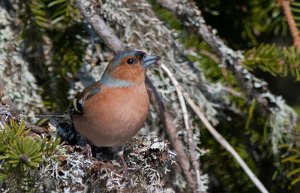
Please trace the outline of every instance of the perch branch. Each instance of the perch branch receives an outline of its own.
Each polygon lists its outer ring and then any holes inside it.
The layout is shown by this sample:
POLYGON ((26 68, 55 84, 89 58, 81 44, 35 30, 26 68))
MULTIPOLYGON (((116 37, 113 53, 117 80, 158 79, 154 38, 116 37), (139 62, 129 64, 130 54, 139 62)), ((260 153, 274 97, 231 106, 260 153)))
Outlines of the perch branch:
POLYGON ((285 16, 293 38, 293 43, 295 47, 300 48, 300 37, 298 29, 296 23, 292 14, 292 12, 290 6, 290 1, 288 0, 278 0, 278 3, 282 6, 284 13, 285 16))
MULTIPOLYGON (((190 188, 195 192, 195 182, 191 174, 190 169, 190 165, 188 157, 184 151, 184 147, 181 141, 177 139, 176 134, 176 128, 173 123, 170 114, 165 110, 163 102, 160 98, 158 93, 156 89, 151 82, 149 78, 146 78, 146 83, 152 103, 160 115, 166 127, 166 129, 172 145, 177 154, 176 158, 181 168, 190 188)), ((115 53, 116 53, 125 49, 122 43, 116 36, 112 29, 108 26, 106 24, 100 16, 96 12, 93 8, 96 7, 97 2, 92 2, 85 0, 77 0, 77 6, 84 17, 88 23, 92 25, 93 28, 99 37, 103 39, 104 43, 115 53)))
POLYGON ((200 119, 209 132, 210 132, 220 145, 226 149, 236 160, 241 166, 245 172, 249 177, 251 180, 262 193, 268 193, 267 189, 264 186, 251 170, 244 161, 234 149, 221 134, 220 135, 214 127, 213 127, 205 116, 201 111, 199 107, 195 104, 187 92, 184 92, 182 87, 181 87, 176 79, 172 73, 166 66, 162 64, 162 68, 167 74, 176 88, 176 90, 182 94, 179 95, 183 95, 187 102, 193 110, 195 113, 200 119))
POLYGON ((187 139, 188 142, 190 157, 192 164, 193 168, 195 172, 197 184, 197 188, 200 193, 201 190, 201 184, 200 175, 201 177, 200 168, 200 162, 198 158, 197 160, 197 155, 193 138, 193 131, 189 124, 188 112, 187 109, 182 91, 178 82, 172 73, 167 67, 166 65, 162 64, 161 63, 161 67, 169 77, 173 84, 176 90, 180 104, 182 110, 185 127, 187 131, 188 141, 187 139))

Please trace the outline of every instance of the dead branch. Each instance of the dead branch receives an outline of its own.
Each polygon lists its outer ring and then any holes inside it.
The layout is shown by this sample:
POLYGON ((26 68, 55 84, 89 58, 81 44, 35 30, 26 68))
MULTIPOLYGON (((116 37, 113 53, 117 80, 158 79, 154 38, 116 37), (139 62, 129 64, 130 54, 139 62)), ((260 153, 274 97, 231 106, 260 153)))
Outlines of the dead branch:
POLYGON ((187 130, 188 142, 190 156, 191 162, 192 160, 192 165, 195 172, 197 185, 197 188, 200 193, 201 189, 201 184, 200 175, 201 177, 200 168, 200 162, 198 158, 197 157, 196 149, 195 148, 195 144, 193 138, 193 131, 189 124, 189 121, 187 109, 182 91, 181 87, 179 83, 171 72, 166 65, 162 64, 161 63, 161 68, 164 70, 171 80, 176 90, 183 114, 184 122, 186 130, 187 130))
POLYGON ((185 152, 184 151, 184 146, 182 142, 175 136, 177 136, 176 132, 176 128, 172 121, 171 115, 169 114, 165 108, 164 104, 159 94, 154 86, 148 77, 146 80, 148 93, 149 93, 150 100, 153 105, 163 121, 166 127, 166 130, 169 137, 172 145, 176 153, 176 157, 189 185, 192 190, 195 190, 196 184, 190 171, 190 164, 189 159, 185 152))
POLYGON ((278 0, 278 2, 282 7, 285 16, 293 38, 293 43, 295 47, 300 48, 300 36, 296 23, 292 14, 292 12, 290 6, 290 0, 278 0))
MULTIPOLYGON (((159 95, 148 77, 146 82, 148 91, 150 91, 150 96, 153 105, 160 115, 162 119, 165 124, 168 135, 170 138, 171 143, 176 152, 177 156, 176 157, 190 188, 195 192, 197 192, 196 189, 195 182, 192 175, 190 171, 190 165, 188 157, 184 151, 184 147, 181 141, 177 139, 176 134, 176 128, 172 121, 171 115, 165 110, 163 102, 159 96, 159 95)), ((81 13, 87 21, 93 28, 99 37, 102 38, 105 43, 113 52, 117 53, 117 52, 125 49, 120 40, 116 36, 112 29, 108 26, 106 24, 100 16, 96 14, 95 8, 97 5, 96 1, 92 3, 85 0, 77 0, 77 5, 81 13)))
POLYGON ((187 102, 202 122, 207 129, 220 144, 223 147, 232 155, 241 166, 245 172, 249 177, 251 180, 262 193, 268 193, 268 191, 251 170, 244 161, 234 149, 221 134, 220 135, 214 127, 213 127, 205 116, 201 111, 199 107, 195 104, 187 92, 184 92, 183 88, 180 85, 170 70, 164 65, 162 65, 162 67, 172 81, 174 85, 178 91, 180 93, 183 95, 187 102))
POLYGON ((263 193, 268 193, 268 191, 260 181, 251 170, 244 161, 238 154, 234 149, 227 141, 223 136, 218 133, 216 129, 212 126, 201 111, 189 96, 188 93, 184 92, 184 95, 188 103, 191 107, 193 110, 201 120, 202 122, 209 131, 218 142, 232 155, 241 166, 245 172, 258 189, 263 193))

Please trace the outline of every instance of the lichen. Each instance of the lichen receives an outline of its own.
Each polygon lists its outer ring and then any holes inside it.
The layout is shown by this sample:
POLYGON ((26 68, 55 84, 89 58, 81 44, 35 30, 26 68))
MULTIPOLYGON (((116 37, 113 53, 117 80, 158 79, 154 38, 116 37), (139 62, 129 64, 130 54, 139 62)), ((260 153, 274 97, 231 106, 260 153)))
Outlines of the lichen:
POLYGON ((33 118, 35 114, 40 112, 40 110, 43 106, 42 99, 38 93, 40 89, 37 85, 36 79, 33 75, 29 70, 29 64, 22 58, 21 53, 20 42, 15 31, 11 27, 14 21, 10 16, 6 9, 0 6, 0 75, 1 79, 4 83, 7 92, 10 98, 13 102, 16 107, 21 113, 26 114, 29 118, 33 118))
POLYGON ((123 173, 123 167, 118 157, 115 157, 111 159, 104 159, 106 153, 98 149, 94 151, 99 160, 94 158, 88 159, 82 152, 82 148, 74 146, 66 145, 62 146, 61 152, 63 152, 59 158, 60 162, 54 162, 41 169, 42 178, 38 189, 43 192, 48 192, 52 191, 57 192, 81 192, 85 191, 90 192, 160 192, 174 192, 171 187, 168 187, 169 184, 167 176, 171 173, 172 167, 174 167, 175 159, 174 154, 169 151, 167 142, 156 138, 145 137, 145 138, 140 137, 131 139, 126 145, 125 152, 125 159, 129 168, 129 179, 126 179, 123 173))

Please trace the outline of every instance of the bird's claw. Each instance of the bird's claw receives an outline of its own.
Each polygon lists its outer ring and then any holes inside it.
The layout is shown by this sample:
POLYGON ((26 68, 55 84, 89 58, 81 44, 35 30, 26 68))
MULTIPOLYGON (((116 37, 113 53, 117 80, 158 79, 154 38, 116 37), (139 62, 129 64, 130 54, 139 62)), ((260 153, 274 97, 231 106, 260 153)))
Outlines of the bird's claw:
POLYGON ((91 145, 87 143, 86 146, 85 146, 83 151, 82 151, 84 155, 85 153, 88 159, 92 159, 92 150, 91 145))

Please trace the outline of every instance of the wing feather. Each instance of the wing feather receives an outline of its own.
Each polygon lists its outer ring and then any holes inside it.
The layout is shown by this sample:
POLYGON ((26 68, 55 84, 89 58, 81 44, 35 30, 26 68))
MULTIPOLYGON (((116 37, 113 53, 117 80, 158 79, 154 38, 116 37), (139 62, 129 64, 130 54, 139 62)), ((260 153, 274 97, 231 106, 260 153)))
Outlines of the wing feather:
POLYGON ((84 113, 84 104, 85 100, 89 99, 90 98, 96 94, 101 92, 101 88, 102 86, 100 82, 95 82, 95 83, 88 87, 82 92, 77 95, 71 102, 69 106, 68 110, 71 115, 80 116, 82 116, 84 113))

